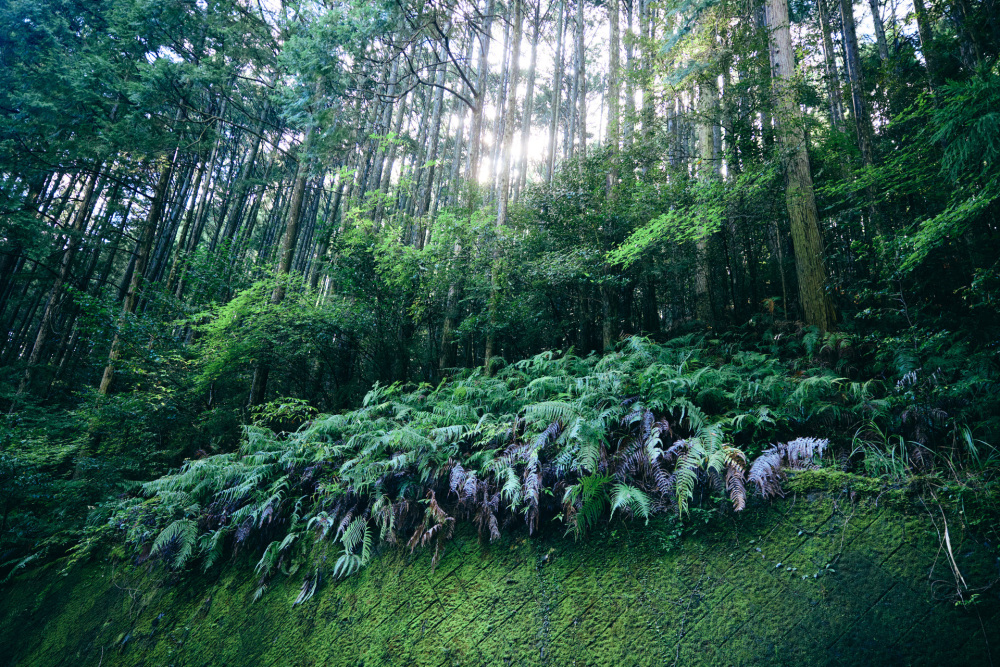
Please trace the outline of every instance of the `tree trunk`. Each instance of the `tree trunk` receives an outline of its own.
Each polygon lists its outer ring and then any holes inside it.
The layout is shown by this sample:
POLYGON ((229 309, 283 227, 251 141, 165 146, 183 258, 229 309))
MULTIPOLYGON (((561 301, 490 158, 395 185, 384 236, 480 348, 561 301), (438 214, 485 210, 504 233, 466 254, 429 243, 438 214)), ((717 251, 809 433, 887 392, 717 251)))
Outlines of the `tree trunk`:
MULTIPOLYGON (((158 179, 148 215, 142 226, 136 247, 135 262, 119 321, 119 328, 123 326, 127 317, 135 312, 138 303, 144 275, 155 233, 161 219, 165 203, 167 189, 170 181, 173 165, 177 155, 176 149, 173 158, 168 162, 161 165, 158 179)), ((113 339, 108 359, 99 388, 99 393, 102 397, 107 394, 113 381, 115 364, 121 355, 121 342, 120 333, 116 333, 113 339)))
MULTIPOLYGON (((285 286, 281 279, 289 274, 297 245, 305 189, 309 173, 308 154, 314 129, 309 127, 304 138, 298 160, 297 170, 290 201, 277 269, 279 278, 271 297, 271 305, 281 304, 285 296, 285 286)), ((270 367, 267 359, 259 359, 255 368, 248 403, 252 407, 261 403, 266 393, 270 367)))
POLYGON ((565 0, 560 0, 556 31, 557 35, 557 45, 554 66, 552 93, 552 106, 550 120, 548 155, 547 159, 546 178, 547 183, 551 184, 553 178, 558 139, 558 123, 560 115, 562 84, 564 69, 564 26, 565 0))
POLYGON ((396 159, 398 144, 395 139, 401 134, 405 106, 407 106, 405 95, 397 109, 392 131, 394 139, 389 148, 382 170, 380 193, 376 207, 374 220, 376 227, 380 224, 383 218, 387 198, 388 199, 391 182, 392 169, 396 159))
POLYGON ((807 324, 815 326, 824 332, 833 326, 834 310, 825 290, 826 274, 816 206, 801 110, 796 102, 794 58, 789 23, 787 0, 767 0, 766 7, 772 77, 778 123, 778 140, 786 172, 786 204, 790 218, 799 288, 799 297, 807 324))
MULTIPOLYGON (((186 254, 188 238, 194 218, 202 182, 207 165, 207 161, 202 161, 191 190, 190 198, 180 236, 176 243, 166 285, 168 290, 172 289, 179 268, 184 269, 180 265, 186 254)), ((180 299, 182 292, 182 284, 178 284, 175 296, 180 299)))
POLYGON ((884 64, 889 58, 888 47, 884 30, 884 26, 880 15, 879 0, 868 0, 872 15, 877 45, 880 59, 884 64))
POLYGON ((517 87, 519 79, 519 67, 518 67, 523 18, 522 5, 522 0, 515 0, 514 11, 514 22, 507 102, 506 117, 502 142, 502 151, 499 175, 497 227, 502 227, 506 224, 508 208, 510 197, 510 175, 511 155, 517 107, 517 87))
MULTIPOLYGON (((706 182, 716 179, 719 173, 715 150, 713 120, 716 116, 718 107, 716 87, 709 82, 702 81, 699 85, 698 99, 700 108, 696 127, 699 157, 698 168, 699 179, 706 182)), ((696 241, 695 294, 697 319, 703 322, 711 322, 712 316, 708 261, 709 236, 703 236, 696 241)))
POLYGON ((238 178, 236 189, 236 205, 232 209, 225 229, 224 238, 233 239, 244 210, 250 181, 252 181, 264 129, 264 122, 262 118, 257 128, 248 158, 244 164, 242 172, 238 178))
POLYGON ((626 31, 625 44, 626 62, 625 69, 626 73, 625 88, 625 107, 623 131, 623 139, 626 147, 631 147, 634 129, 635 111, 635 101, 634 86, 636 75, 636 66, 634 54, 634 21, 635 15, 634 8, 635 2, 642 0, 630 0, 626 5, 626 31))
POLYGON ((831 124, 833 128, 840 131, 844 131, 843 101, 839 75, 837 68, 831 33, 828 9, 826 5, 827 0, 818 0, 818 8, 823 41, 825 75, 829 99, 831 124))
POLYGON ((467 181, 468 189, 467 204, 471 208, 474 203, 476 189, 478 185, 482 135, 483 118, 487 96, 487 92, 489 72, 489 63, 488 59, 491 40, 491 31, 495 0, 488 0, 486 15, 486 21, 480 39, 480 52, 475 97, 476 106, 473 113, 472 126, 470 132, 470 141, 469 164, 467 181))
POLYGON ((517 174, 518 178, 514 188, 513 198, 516 204, 520 191, 525 187, 528 164, 528 156, 529 136, 531 131, 534 102, 534 91, 536 75, 537 50, 540 28, 540 2, 536 2, 533 23, 530 64, 527 76, 527 86, 523 114, 521 132, 521 147, 519 163, 517 174))
POLYGON ((63 253, 59 271, 50 293, 33 346, 28 359, 28 367, 16 393, 20 394, 30 387, 34 369, 38 364, 52 324, 52 319, 62 300, 62 293, 78 246, 84 232, 84 224, 88 217, 92 204, 95 186, 99 177, 100 165, 97 165, 86 181, 82 195, 74 214, 73 222, 67 235, 66 247, 63 253))
POLYGON ((425 187, 417 213, 418 217, 425 215, 430 209, 436 171, 436 163, 438 156, 438 150, 441 124, 444 88, 444 77, 445 71, 442 66, 436 73, 436 87, 431 119, 429 145, 425 161, 432 163, 426 169, 426 178, 425 187))
POLYGON ((587 91, 586 80, 586 55, 584 9, 584 0, 577 0, 577 41, 578 57, 577 84, 578 88, 577 97, 579 108, 579 145, 582 159, 586 157, 587 123, 587 108, 586 95, 587 91))
POLYGON ((608 118, 606 143, 611 153, 611 163, 606 182, 606 190, 610 194, 618 183, 618 170, 617 155, 619 150, 620 138, 620 54, 619 0, 608 0, 609 42, 608 106, 608 118))
POLYGON ((857 132, 858 145, 862 156, 863 163, 866 167, 873 165, 872 148, 872 138, 873 134, 871 116, 864 95, 864 80, 861 68, 853 12, 853 0, 840 0, 841 7, 844 44, 847 56, 847 69, 850 82, 852 97, 852 109, 857 132))
POLYGON ((325 222, 327 227, 322 236, 317 250, 315 263, 310 273, 309 284, 311 290, 316 290, 320 275, 322 271, 321 267, 327 254, 334 230, 336 226, 336 221, 339 211, 344 188, 347 180, 342 177, 337 180, 339 180, 336 191, 334 195, 330 214, 325 222))
POLYGON ((491 186, 490 195, 491 200, 495 197, 499 186, 499 166, 502 156, 504 145, 501 137, 505 136, 505 125, 507 118, 507 101, 509 92, 510 73, 512 68, 517 66, 511 59, 511 30, 510 21, 504 23, 504 35, 503 58, 501 69, 501 83, 497 96, 496 104, 497 112, 493 132, 493 142, 489 166, 489 170, 491 186))
POLYGON ((935 92, 942 82, 941 72, 934 49, 932 27, 923 0, 913 0, 914 9, 920 42, 921 51, 925 61, 928 79, 931 89, 935 92))
MULTIPOLYGON (((851 86, 853 114, 856 126, 858 144, 863 166, 870 169, 874 163, 873 146, 874 134, 870 110, 864 95, 864 80, 860 62, 855 26, 852 9, 853 0, 840 0, 841 4, 843 32, 848 74, 851 86)), ((866 189, 868 221, 868 231, 877 230, 883 233, 881 217, 876 204, 876 192, 870 184, 866 189)))
MULTIPOLYGON (((514 130, 517 99, 516 93, 519 75, 519 57, 523 18, 522 0, 515 0, 514 9, 514 23, 512 39, 512 53, 510 62, 509 89, 507 99, 507 120, 504 129, 498 198, 497 220, 496 225, 499 232, 506 225, 510 192, 510 172, 511 152, 514 130)), ((495 331, 497 320, 497 311, 499 303, 499 255, 495 247, 491 274, 491 292, 489 308, 489 327, 487 334, 484 365, 488 374, 490 371, 490 364, 495 351, 495 331)))

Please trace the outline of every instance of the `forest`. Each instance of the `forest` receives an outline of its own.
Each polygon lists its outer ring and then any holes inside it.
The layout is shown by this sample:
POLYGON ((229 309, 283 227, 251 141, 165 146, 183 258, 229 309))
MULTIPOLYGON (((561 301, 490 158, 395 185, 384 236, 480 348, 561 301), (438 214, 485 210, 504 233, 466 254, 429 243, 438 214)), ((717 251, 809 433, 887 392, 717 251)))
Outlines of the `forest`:
MULTIPOLYGON (((995 554, 1000 534, 1000 5, 987 0, 5 0, 0 7, 0 572, 4 584, 35 568, 111 555, 119 562, 176 573, 227 566, 249 554, 257 600, 275 579, 295 574, 299 605, 398 546, 439 559, 466 524, 485 542, 556 533, 570 542, 621 524, 637 531, 661 514, 684 531, 710 514, 726 517, 783 496, 796 470, 829 470, 962 509, 962 524, 995 554)), ((971 606, 997 592, 965 584, 950 601, 971 606)))

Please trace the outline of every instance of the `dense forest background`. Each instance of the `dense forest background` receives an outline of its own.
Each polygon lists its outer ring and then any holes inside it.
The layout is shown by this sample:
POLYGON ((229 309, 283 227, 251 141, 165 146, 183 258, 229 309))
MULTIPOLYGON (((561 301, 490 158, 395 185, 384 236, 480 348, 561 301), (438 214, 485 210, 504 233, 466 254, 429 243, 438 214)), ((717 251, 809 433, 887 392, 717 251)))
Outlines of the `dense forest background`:
MULTIPOLYGON (((588 421, 642 435, 691 436, 673 458, 706 448, 701 474, 744 475, 749 464, 732 450, 709 458, 724 440, 752 456, 799 435, 828 438, 844 467, 861 454, 872 474, 988 468, 996 462, 1000 269, 1000 9, 993 0, 835 1, 464 0, 357 2, 206 0, 9 0, 0 6, 0 425, 1 572, 49 549, 59 554, 103 521, 132 483, 164 475, 187 461, 231 462, 266 430, 272 449, 305 423, 306 441, 343 439, 382 395, 399 397, 391 433, 413 432, 417 412, 482 393, 488 413, 510 415, 514 440, 533 438, 535 455, 505 453, 518 494, 506 486, 494 461, 455 463, 468 449, 440 457, 432 467, 398 461, 406 442, 381 443, 379 453, 419 472, 421 488, 392 487, 396 498, 431 498, 414 541, 428 543, 448 515, 433 498, 493 474, 513 514, 528 518, 583 510, 601 478, 621 485, 602 508, 648 515, 651 489, 624 482, 659 471, 656 453, 638 470, 609 444, 570 465, 552 453, 553 470, 576 470, 548 511, 538 503, 545 475, 537 453, 569 437, 573 416, 555 404, 569 395, 587 403, 566 377, 597 377, 594 391, 625 400, 614 416, 587 402, 588 421), (686 404, 641 383, 672 363, 683 371, 686 404), (531 389, 552 405, 534 409, 494 383, 531 389), (347 411, 354 423, 316 430, 315 414, 347 411), (649 344, 681 337, 684 341, 650 353, 649 344), (511 364, 555 349, 528 368, 511 364), (622 373, 622 386, 601 373, 622 373)), ((194 530, 231 526, 206 499, 197 509, 175 505, 136 539, 148 553, 193 543, 194 530)), ((333 525, 379 526, 377 501, 350 496, 333 525)), ((305 485, 319 463, 300 458, 280 462, 305 485)), ((478 406, 476 439, 499 446, 478 406)), ((378 457, 352 439, 357 458, 336 450, 326 461, 378 457)), ((359 531, 344 553, 368 553, 359 531)), ((249 485, 227 501, 248 507, 249 485)), ((364 476, 350 494, 376 482, 364 476)))

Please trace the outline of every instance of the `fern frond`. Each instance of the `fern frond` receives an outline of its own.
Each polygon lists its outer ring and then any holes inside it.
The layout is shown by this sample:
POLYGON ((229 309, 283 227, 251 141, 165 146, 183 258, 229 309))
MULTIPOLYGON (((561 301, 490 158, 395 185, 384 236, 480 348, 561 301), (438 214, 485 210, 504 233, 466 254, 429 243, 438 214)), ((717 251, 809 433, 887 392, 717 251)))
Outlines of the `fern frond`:
POLYGON ((196 523, 189 519, 180 519, 173 522, 162 530, 152 545, 151 553, 167 556, 172 567, 180 569, 194 552, 198 535, 196 523))
POLYGON ((623 508, 634 514, 641 516, 648 522, 650 511, 651 501, 648 495, 642 491, 630 485, 619 483, 614 486, 610 513, 612 517, 617 509, 623 508))

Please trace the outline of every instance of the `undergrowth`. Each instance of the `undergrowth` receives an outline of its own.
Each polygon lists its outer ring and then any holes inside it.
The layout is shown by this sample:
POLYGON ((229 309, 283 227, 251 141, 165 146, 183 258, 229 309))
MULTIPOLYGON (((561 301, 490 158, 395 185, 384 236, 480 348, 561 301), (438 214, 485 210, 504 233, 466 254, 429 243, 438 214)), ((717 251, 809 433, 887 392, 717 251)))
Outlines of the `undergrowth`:
MULTIPOLYGON (((365 566, 383 543, 430 549, 434 563, 459 522, 474 523, 483 539, 495 540, 508 530, 560 530, 579 538, 598 523, 671 512, 680 517, 721 507, 742 511, 751 496, 780 496, 785 469, 813 468, 827 450, 827 463, 894 483, 933 468, 990 471, 996 466, 995 450, 935 399, 936 383, 947 374, 941 365, 927 380, 918 367, 866 378, 855 366, 885 363, 882 353, 844 334, 821 336, 807 330, 784 340, 777 334, 750 351, 724 336, 714 340, 692 335, 659 344, 638 337, 625 340, 616 353, 582 358, 572 353, 548 352, 505 367, 492 376, 468 370, 435 386, 374 386, 357 410, 319 416, 297 399, 280 400, 256 412, 238 451, 203 456, 158 479, 134 486, 121 498, 98 506, 74 552, 78 559, 111 539, 119 555, 181 569, 197 561, 207 569, 228 553, 257 552, 260 595, 273 573, 306 570, 300 601, 312 596, 325 572, 342 578, 365 566), (931 415, 918 423, 915 414, 931 415)), ((982 410, 982 406, 966 400, 966 410, 982 410)))
POLYGON ((228 549, 260 548, 259 572, 262 586, 274 571, 309 566, 302 599, 315 589, 320 563, 334 549, 334 576, 346 576, 366 564, 380 543, 432 548, 434 562, 459 521, 474 522, 483 538, 496 540, 504 529, 520 523, 529 533, 553 524, 578 537, 597 523, 618 517, 646 519, 657 512, 685 512, 726 499, 735 512, 745 507, 748 493, 780 495, 782 469, 809 467, 822 455, 828 440, 819 437, 834 424, 867 418, 881 405, 868 384, 852 382, 823 367, 790 372, 786 362, 763 353, 739 352, 720 362, 719 345, 690 336, 659 345, 638 337, 627 340, 618 352, 604 356, 546 353, 506 367, 491 377, 475 369, 434 387, 375 386, 358 410, 313 418, 293 433, 278 433, 258 425, 245 427, 245 443, 239 451, 188 461, 180 471, 142 485, 132 496, 108 507, 110 517, 103 529, 122 533, 140 560, 156 556, 177 569, 198 556, 208 568, 228 549))

